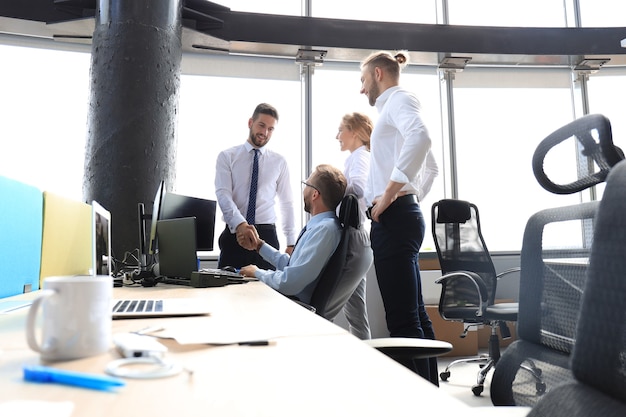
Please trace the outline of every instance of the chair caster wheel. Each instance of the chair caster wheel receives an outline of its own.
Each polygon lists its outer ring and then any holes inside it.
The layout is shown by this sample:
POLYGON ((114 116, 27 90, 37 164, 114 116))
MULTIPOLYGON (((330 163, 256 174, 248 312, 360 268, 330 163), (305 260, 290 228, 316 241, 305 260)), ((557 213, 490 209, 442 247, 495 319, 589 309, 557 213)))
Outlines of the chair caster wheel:
POLYGON ((474 385, 472 388, 472 392, 473 392, 475 396, 480 396, 483 391, 484 388, 483 385, 474 385))
POLYGON ((442 372, 440 373, 440 377, 442 381, 447 381, 447 380, 450 376, 450 372, 448 371, 444 372, 442 372))

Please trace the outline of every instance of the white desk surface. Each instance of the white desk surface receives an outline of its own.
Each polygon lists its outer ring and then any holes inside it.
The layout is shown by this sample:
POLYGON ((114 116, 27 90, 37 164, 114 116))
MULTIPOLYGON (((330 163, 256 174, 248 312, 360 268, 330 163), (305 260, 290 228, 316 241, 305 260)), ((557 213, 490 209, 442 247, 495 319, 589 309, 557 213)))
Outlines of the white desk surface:
MULTIPOLYGON (((159 285, 153 288, 115 288, 114 298, 203 297, 212 307, 210 316, 178 318, 114 320, 112 333, 134 331, 152 325, 159 325, 168 329, 193 326, 199 332, 228 330, 248 341, 264 334, 273 342, 268 346, 231 346, 181 345, 173 341, 162 342, 170 348, 167 357, 193 370, 193 375, 182 373, 172 377, 147 380, 126 379, 127 385, 114 392, 105 392, 53 384, 39 384, 22 381, 22 365, 40 363, 38 355, 28 348, 24 332, 27 309, 0 316, 0 408, 12 401, 31 401, 70 402, 75 405, 71 417, 180 416, 396 416, 423 415, 426 408, 442 416, 484 414, 480 408, 471 408, 440 390, 338 327, 278 294, 260 282, 216 288, 197 289, 159 285)), ((47 364, 62 369, 102 374, 107 363, 119 357, 112 347, 109 353, 85 359, 47 364)), ((33 298, 33 293, 12 298, 33 298)))

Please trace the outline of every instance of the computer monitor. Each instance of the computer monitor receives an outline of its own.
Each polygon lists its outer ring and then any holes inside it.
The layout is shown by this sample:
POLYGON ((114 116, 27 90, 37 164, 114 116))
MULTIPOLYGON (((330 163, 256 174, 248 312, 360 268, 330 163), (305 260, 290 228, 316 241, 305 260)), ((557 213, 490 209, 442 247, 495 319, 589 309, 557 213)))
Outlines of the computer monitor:
POLYGON ((156 251, 157 243, 157 221, 160 220, 161 212, 161 208, 163 201, 164 197, 166 193, 164 181, 161 181, 157 190, 154 201, 153 205, 153 209, 151 219, 151 225, 149 238, 148 245, 148 253, 153 255, 156 251))
POLYGON ((93 275, 111 275, 113 270, 112 266, 111 249, 111 217, 110 212, 94 200, 92 203, 93 216, 92 214, 92 229, 93 271, 93 275))
POLYGON ((161 210, 157 220, 162 220, 192 217, 196 217, 196 239, 198 251, 212 251, 214 246, 215 223, 216 211, 216 201, 172 193, 168 193, 163 196, 161 204, 161 210))

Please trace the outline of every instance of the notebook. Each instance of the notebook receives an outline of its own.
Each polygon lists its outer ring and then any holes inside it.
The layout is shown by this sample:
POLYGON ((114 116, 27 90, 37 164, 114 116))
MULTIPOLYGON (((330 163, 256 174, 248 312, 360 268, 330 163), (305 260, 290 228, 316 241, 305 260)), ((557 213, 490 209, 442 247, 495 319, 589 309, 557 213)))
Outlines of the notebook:
POLYGON ((173 298, 169 299, 117 299, 113 301, 112 314, 113 319, 134 318, 167 317, 205 315, 209 314, 209 311, 206 300, 195 298, 173 298))

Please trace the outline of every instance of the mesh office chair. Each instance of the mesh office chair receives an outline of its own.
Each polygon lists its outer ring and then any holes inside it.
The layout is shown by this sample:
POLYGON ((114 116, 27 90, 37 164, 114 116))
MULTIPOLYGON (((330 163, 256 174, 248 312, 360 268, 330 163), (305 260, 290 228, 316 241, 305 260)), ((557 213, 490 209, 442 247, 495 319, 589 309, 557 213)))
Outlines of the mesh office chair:
POLYGON ((619 162, 609 175, 603 197, 597 212, 594 240, 589 261, 589 267, 582 298, 575 342, 571 357, 571 365, 575 380, 562 384, 544 395, 531 410, 529 417, 585 417, 589 416, 622 417, 626 415, 626 310, 624 306, 626 293, 626 162, 619 162))
MULTIPOLYGON (((524 234, 521 256, 521 267, 517 340, 506 349, 492 377, 490 390, 492 402, 496 405, 513 405, 534 406, 545 392, 573 379, 570 363, 570 354, 576 341, 580 307, 587 276, 587 260, 594 238, 594 222, 599 202, 588 202, 569 206, 546 209, 534 214, 528 221, 524 234), (531 377, 523 370, 530 362, 540 370, 539 379, 531 377), (553 243, 563 241, 563 235, 568 236, 568 247, 553 243)), ((609 171, 624 155, 612 143, 610 123, 603 115, 590 115, 578 119, 555 131, 540 143, 533 158, 533 169, 540 184, 549 191, 560 194, 574 193, 604 181, 609 171), (574 158, 578 169, 574 181, 567 184, 558 184, 550 180, 544 168, 544 160, 550 150, 571 138, 579 150, 578 157, 574 158)))
POLYGON ((486 376, 499 360, 500 355, 498 327, 503 338, 510 338, 510 331, 507 326, 506 321, 517 321, 517 303, 494 304, 498 279, 506 275, 519 271, 517 267, 497 274, 481 232, 479 213, 476 205, 463 200, 445 199, 432 205, 432 231, 443 276, 434 282, 442 285, 438 311, 444 320, 464 322, 465 329, 461 337, 465 336, 471 326, 487 325, 491 327, 488 355, 455 360, 439 375, 444 382, 450 377, 450 368, 461 363, 479 363, 483 365, 477 376, 477 384, 472 387, 473 393, 478 396, 482 393, 486 376))
MULTIPOLYGON (((341 241, 320 275, 319 281, 313 293, 310 305, 304 306, 332 322, 348 300, 372 264, 373 256, 371 249, 366 245, 367 239, 363 239, 363 232, 360 228, 358 201, 354 195, 349 194, 342 200, 339 217, 343 228, 341 241)), ((446 353, 452 350, 452 345, 445 341, 408 338, 375 338, 364 342, 400 363, 405 364, 409 361, 415 359, 435 357, 446 353)))
POLYGON ((349 193, 343 199, 340 205, 339 218, 342 225, 342 235, 339 245, 320 274, 316 287, 312 295, 310 304, 317 314, 331 321, 337 316, 371 266, 373 256, 369 245, 365 246, 361 236, 362 230, 359 215, 358 201, 355 195, 349 193), (350 255, 358 252, 359 256, 350 255))

